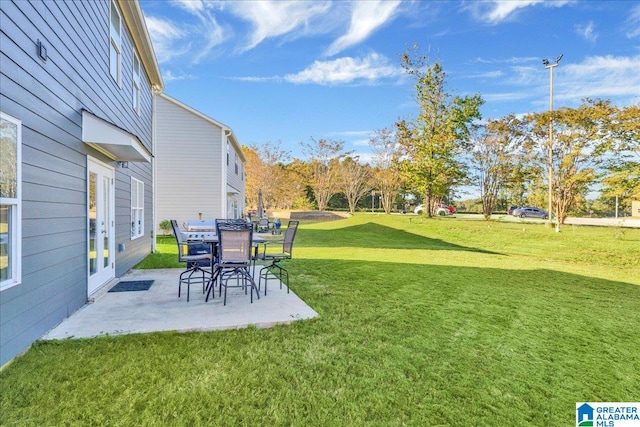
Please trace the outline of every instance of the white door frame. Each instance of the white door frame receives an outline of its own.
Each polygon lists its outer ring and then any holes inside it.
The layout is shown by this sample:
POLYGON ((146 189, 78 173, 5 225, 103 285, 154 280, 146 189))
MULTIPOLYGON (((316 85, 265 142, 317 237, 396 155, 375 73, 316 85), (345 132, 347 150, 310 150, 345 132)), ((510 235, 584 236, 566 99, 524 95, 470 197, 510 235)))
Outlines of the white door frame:
POLYGON ((87 288, 87 294, 90 295, 115 277, 115 172, 114 168, 87 155, 88 162, 87 175, 87 288), (94 188, 92 189, 92 179, 94 188))

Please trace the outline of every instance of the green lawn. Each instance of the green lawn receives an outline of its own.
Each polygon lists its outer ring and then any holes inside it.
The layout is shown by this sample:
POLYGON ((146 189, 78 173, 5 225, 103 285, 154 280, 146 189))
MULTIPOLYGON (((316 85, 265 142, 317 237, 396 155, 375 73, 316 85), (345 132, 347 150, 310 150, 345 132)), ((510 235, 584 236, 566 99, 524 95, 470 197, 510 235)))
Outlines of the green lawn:
MULTIPOLYGON (((194 333, 162 333, 39 343, 0 373, 0 425, 246 426, 575 426, 575 402, 596 401, 639 401, 640 391, 640 229, 565 226, 560 234, 545 225, 473 221, 452 218, 422 219, 412 216, 362 215, 342 221, 300 224, 293 259, 288 262, 292 289, 319 313, 319 318, 267 329, 249 329, 194 333)), ((162 266, 161 255, 154 254, 148 264, 162 266)), ((169 238, 162 251, 174 251, 175 244, 169 238)), ((175 253, 166 255, 172 263, 175 253)))

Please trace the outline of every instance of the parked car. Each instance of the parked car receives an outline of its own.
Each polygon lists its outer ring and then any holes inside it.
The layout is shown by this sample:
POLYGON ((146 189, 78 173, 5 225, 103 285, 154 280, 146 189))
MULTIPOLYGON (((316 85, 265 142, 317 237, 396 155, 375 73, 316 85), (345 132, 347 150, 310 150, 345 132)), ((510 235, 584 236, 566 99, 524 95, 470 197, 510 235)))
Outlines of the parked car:
MULTIPOLYGON (((438 215, 442 216, 449 215, 456 213, 456 209, 453 205, 438 204, 436 210, 435 214, 438 215)), ((414 213, 419 214, 423 214, 425 209, 424 208, 422 203, 414 208, 414 213)))
POLYGON ((449 211, 450 214, 452 214, 456 213, 456 209, 453 205, 439 204, 437 208, 437 212, 441 209, 445 209, 449 211))
POLYGON ((508 209, 507 213, 510 215, 512 215, 514 210, 520 208, 520 206, 510 206, 508 209))
POLYGON ((530 217, 533 218, 538 218, 547 219, 548 215, 547 211, 534 207, 524 207, 513 210, 512 215, 517 217, 524 218, 530 217))

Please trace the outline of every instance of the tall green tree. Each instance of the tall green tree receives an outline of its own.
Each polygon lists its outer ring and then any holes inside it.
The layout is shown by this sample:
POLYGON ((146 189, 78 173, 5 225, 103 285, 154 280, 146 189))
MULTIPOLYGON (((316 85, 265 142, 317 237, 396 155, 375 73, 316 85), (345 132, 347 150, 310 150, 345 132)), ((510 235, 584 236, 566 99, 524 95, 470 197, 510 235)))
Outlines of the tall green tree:
POLYGON ((412 120, 399 120, 396 124, 399 144, 403 147, 405 159, 402 163, 403 177, 425 195, 428 215, 432 216, 435 206, 434 197, 445 197, 450 189, 463 181, 466 176, 465 166, 460 157, 469 146, 469 136, 473 121, 481 118, 479 109, 483 102, 480 95, 461 97, 453 97, 446 90, 445 85, 446 75, 439 63, 430 65, 426 57, 418 54, 418 48, 415 44, 412 52, 408 50, 401 56, 401 65, 407 74, 415 78, 415 97, 419 110, 417 116, 412 120))
POLYGON ((546 164, 549 149, 548 126, 549 120, 553 120, 554 127, 552 151, 553 155, 552 169, 553 173, 552 181, 554 186, 551 190, 552 200, 552 210, 562 225, 569 212, 576 207, 576 203, 586 196, 592 185, 598 181, 600 171, 603 167, 617 137, 614 124, 617 110, 609 101, 587 99, 577 108, 563 108, 556 111, 528 115, 531 126, 531 133, 537 142, 535 148, 541 164, 546 164))
POLYGON ((611 198, 617 197, 622 205, 623 209, 630 207, 631 201, 640 199, 640 104, 619 109, 615 114, 611 123, 615 141, 613 148, 615 154, 608 159, 606 167, 607 173, 602 181, 602 195, 611 198))

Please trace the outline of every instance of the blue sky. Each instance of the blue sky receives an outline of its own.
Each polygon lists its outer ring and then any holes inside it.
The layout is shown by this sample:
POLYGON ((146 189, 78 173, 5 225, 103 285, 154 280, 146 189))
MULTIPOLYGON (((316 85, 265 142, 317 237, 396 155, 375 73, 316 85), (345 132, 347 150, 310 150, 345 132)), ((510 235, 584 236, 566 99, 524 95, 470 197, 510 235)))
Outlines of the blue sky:
POLYGON ((560 53, 564 55, 554 73, 554 108, 577 106, 586 97, 611 99, 619 107, 640 103, 640 1, 542 1, 538 0, 500 1, 309 1, 140 0, 168 95, 229 126, 243 145, 261 145, 266 142, 278 143, 294 157, 303 158, 300 143, 323 137, 344 141, 345 147, 367 161, 370 151, 367 141, 374 130, 391 126, 400 118, 411 118, 417 112, 412 81, 404 75, 399 65, 399 55, 415 42, 432 62, 441 63, 447 75, 447 90, 453 95, 480 94, 486 102, 482 109, 483 118, 498 118, 508 114, 546 111, 549 101, 549 71, 542 66, 543 57, 553 61, 560 53))

